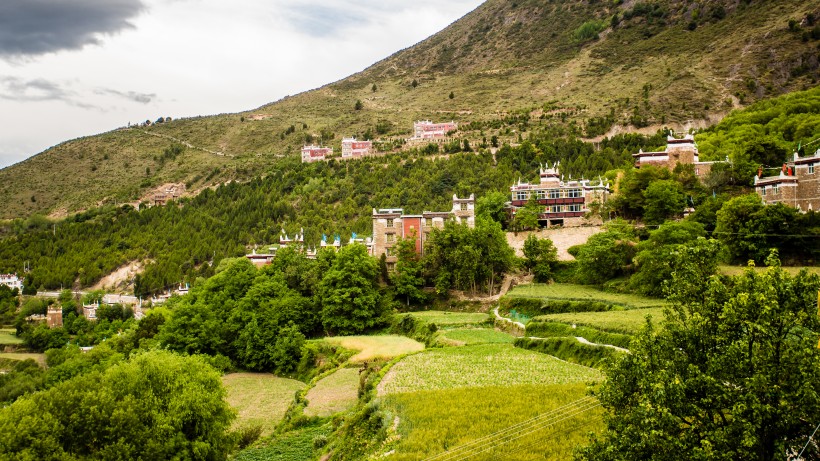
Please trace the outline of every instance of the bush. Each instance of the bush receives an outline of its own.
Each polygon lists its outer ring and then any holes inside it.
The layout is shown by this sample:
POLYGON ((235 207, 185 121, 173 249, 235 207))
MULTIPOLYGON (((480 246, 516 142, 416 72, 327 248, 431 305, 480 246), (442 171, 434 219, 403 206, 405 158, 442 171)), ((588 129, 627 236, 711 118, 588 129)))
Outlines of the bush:
POLYGON ((602 368, 607 362, 618 359, 625 354, 614 349, 605 347, 583 344, 572 338, 558 337, 560 338, 550 338, 542 340, 534 340, 526 338, 519 338, 514 342, 515 347, 526 349, 551 355, 566 361, 586 366, 597 368, 602 368))
POLYGON ((602 344, 608 344, 624 348, 628 348, 632 338, 630 335, 606 332, 589 327, 581 326, 574 328, 571 325, 557 322, 552 322, 547 320, 533 319, 526 325, 526 335, 530 336, 543 338, 566 337, 582 337, 593 343, 602 344))

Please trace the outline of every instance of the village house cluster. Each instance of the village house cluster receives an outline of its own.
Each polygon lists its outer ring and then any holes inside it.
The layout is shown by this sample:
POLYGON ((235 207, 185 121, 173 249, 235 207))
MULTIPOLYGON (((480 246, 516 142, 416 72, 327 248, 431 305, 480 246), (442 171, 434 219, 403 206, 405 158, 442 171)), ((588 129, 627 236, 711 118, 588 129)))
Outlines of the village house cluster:
POLYGON ((0 285, 4 285, 12 290, 16 289, 20 292, 24 291, 23 290, 23 280, 18 277, 17 274, 0 274, 0 285))
POLYGON ((804 212, 819 209, 820 205, 820 173, 815 171, 820 161, 820 148, 813 154, 802 158, 795 151, 792 161, 785 163, 777 176, 762 177, 762 171, 758 171, 754 181, 756 192, 766 204, 783 203, 804 212))
POLYGON ((694 174, 699 178, 703 178, 709 174, 714 164, 719 162, 710 161, 704 162, 700 161, 697 147, 693 135, 688 134, 681 138, 677 138, 672 135, 667 136, 667 146, 663 151, 651 152, 645 152, 641 149, 638 153, 633 154, 636 169, 648 165, 667 168, 672 172, 678 164, 694 165, 694 174))

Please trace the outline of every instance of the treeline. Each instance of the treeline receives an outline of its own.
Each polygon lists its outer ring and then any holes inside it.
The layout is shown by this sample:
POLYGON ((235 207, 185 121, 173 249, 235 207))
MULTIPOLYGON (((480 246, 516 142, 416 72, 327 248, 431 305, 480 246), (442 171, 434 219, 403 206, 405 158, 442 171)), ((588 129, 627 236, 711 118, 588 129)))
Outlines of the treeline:
POLYGON ((193 282, 198 277, 210 277, 222 258, 244 255, 248 248, 277 242, 282 227, 291 235, 303 228, 307 243, 318 245, 322 235, 341 234, 345 240, 350 234, 369 235, 371 231, 371 209, 402 206, 407 212, 450 210, 453 193, 463 197, 474 193, 479 196, 494 192, 508 195, 509 186, 519 178, 537 181, 539 164, 558 161, 575 176, 596 176, 630 161, 630 152, 642 146, 662 144, 662 136, 648 137, 626 135, 603 141, 600 151, 583 142, 534 137, 517 147, 504 146, 498 151, 495 162, 489 153, 460 153, 439 160, 419 152, 355 161, 302 164, 293 159, 286 159, 271 166, 267 176, 244 183, 233 182, 166 206, 136 210, 129 206, 96 208, 58 222, 51 222, 39 216, 7 223, 0 233, 7 235, 0 246, 0 271, 21 273, 26 261, 32 267, 25 284, 28 290, 94 285, 102 276, 131 261, 146 261, 145 271, 135 279, 135 294, 145 296, 184 281, 193 282))

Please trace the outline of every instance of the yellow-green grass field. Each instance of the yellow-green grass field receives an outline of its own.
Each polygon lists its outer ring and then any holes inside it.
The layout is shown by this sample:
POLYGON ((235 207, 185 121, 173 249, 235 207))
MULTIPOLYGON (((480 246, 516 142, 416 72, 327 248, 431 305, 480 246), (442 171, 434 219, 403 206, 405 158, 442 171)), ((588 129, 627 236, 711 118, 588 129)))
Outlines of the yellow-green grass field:
POLYGON ((3 358, 15 360, 21 360, 32 359, 39 363, 41 366, 46 367, 45 354, 35 353, 0 353, 0 358, 3 358))
POLYGON ((295 392, 303 388, 306 384, 295 380, 277 377, 271 374, 259 373, 233 373, 223 376, 222 381, 227 390, 227 401, 237 412, 237 419, 234 426, 240 427, 260 425, 262 429, 262 436, 270 435, 276 426, 283 418, 289 405, 294 399, 295 392))
POLYGON ((325 338, 326 341, 332 344, 338 345, 346 349, 360 351, 349 359, 351 363, 360 363, 371 360, 378 359, 390 359, 405 354, 420 351, 424 349, 424 345, 407 337, 395 335, 382 335, 378 336, 354 336, 332 337, 325 338))
POLYGON ((592 301, 614 304, 628 308, 637 308, 660 307, 666 304, 665 300, 650 298, 633 294, 612 293, 599 290, 590 286, 570 284, 556 283, 552 284, 529 284, 516 286, 505 295, 511 297, 592 301))
POLYGON ((471 461, 505 460, 510 461, 571 460, 573 449, 588 442, 587 433, 602 430, 601 409, 593 398, 580 402, 586 396, 587 387, 584 383, 571 384, 498 386, 413 392, 387 396, 383 400, 382 406, 398 418, 399 441, 391 449, 395 451, 384 459, 392 461, 405 461, 426 459, 450 451, 450 456, 435 459, 467 459, 467 454, 475 454, 471 461), (486 438, 515 425, 507 437, 486 438), (471 444, 467 449, 459 449, 463 444, 471 444), (541 414, 541 419, 532 420, 541 414))
POLYGON ((657 307, 651 308, 617 311, 572 313, 550 314, 536 317, 534 320, 544 320, 568 324, 575 324, 579 326, 587 326, 604 331, 628 334, 635 334, 646 324, 646 315, 651 315, 654 323, 658 323, 664 319, 664 308, 657 307))
POLYGON ((418 391, 490 386, 509 386, 525 384, 561 384, 590 382, 602 379, 603 375, 597 370, 579 365, 568 363, 551 356, 513 347, 511 344, 486 344, 482 345, 434 349, 406 357, 394 365, 385 375, 378 387, 378 395, 385 395, 418 391))
POLYGON ((14 335, 15 330, 11 329, 0 329, 0 345, 11 345, 22 344, 23 340, 14 335))
POLYGON ((436 311, 420 311, 408 313, 398 315, 405 316, 409 315, 426 322, 430 323, 434 323, 440 326, 453 325, 463 325, 480 324, 486 322, 490 315, 486 313, 472 313, 458 312, 436 311))
POLYGON ((439 342, 444 345, 458 346, 482 344, 497 343, 513 343, 515 339, 512 335, 501 331, 487 328, 457 328, 459 329, 444 330, 438 338, 439 342))
POLYGON ((343 368, 316 382, 314 387, 309 390, 306 396, 308 404, 304 414, 311 416, 327 417, 339 412, 345 411, 355 406, 358 399, 359 377, 359 368, 343 368))
MULTIPOLYGON (((731 276, 736 276, 742 274, 744 270, 748 268, 747 266, 720 265, 718 269, 719 273, 731 276)), ((783 266, 782 268, 787 271, 790 275, 795 276, 803 269, 805 269, 809 272, 815 274, 820 274, 820 267, 814 266, 783 266)), ((763 266, 757 266, 753 268, 757 272, 762 272, 769 268, 763 266)))

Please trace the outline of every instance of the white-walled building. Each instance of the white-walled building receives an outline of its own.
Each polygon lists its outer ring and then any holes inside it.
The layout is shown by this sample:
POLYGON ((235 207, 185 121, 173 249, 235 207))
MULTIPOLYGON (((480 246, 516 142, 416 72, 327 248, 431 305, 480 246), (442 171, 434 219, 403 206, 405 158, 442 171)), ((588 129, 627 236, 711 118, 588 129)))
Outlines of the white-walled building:
POLYGON ((416 121, 414 124, 414 134, 413 139, 433 139, 444 138, 449 132, 457 130, 457 123, 452 121, 443 123, 434 123, 428 119, 423 121, 416 121))
POLYGON ((371 155, 372 145, 372 141, 364 141, 356 140, 354 136, 350 138, 343 138, 341 146, 341 154, 343 159, 359 158, 371 155))
POLYGON ((301 151, 302 159, 302 163, 308 163, 318 161, 322 161, 333 154, 333 149, 328 147, 324 147, 313 145, 303 146, 301 151))
POLYGON ((13 290, 16 288, 22 293, 23 287, 23 281, 15 274, 0 274, 0 285, 5 285, 9 287, 9 288, 13 290))

